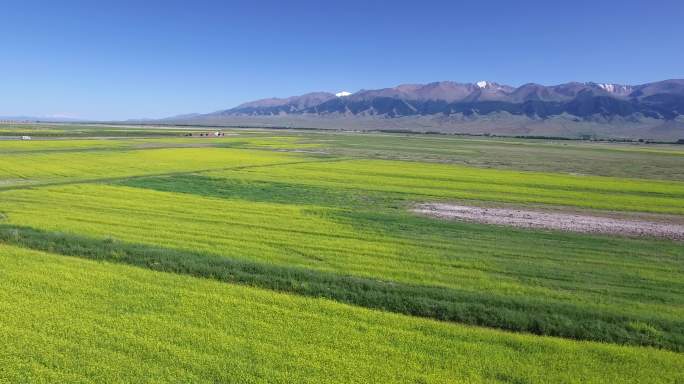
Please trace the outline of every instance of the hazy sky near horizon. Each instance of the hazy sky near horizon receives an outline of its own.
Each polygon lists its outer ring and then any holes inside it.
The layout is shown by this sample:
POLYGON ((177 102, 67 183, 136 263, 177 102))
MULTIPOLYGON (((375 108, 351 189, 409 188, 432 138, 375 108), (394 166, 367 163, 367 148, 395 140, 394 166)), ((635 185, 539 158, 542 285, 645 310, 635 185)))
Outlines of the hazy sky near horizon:
POLYGON ((94 119, 154 118, 193 112, 208 112, 229 108, 245 101, 274 96, 281 97, 315 91, 351 91, 444 80, 467 82, 488 80, 515 86, 530 82, 554 84, 570 81, 591 81, 635 84, 671 78, 684 78, 684 0, 466 1, 172 1, 61 1, 1 0, 0 13, 0 116, 64 116, 94 119))

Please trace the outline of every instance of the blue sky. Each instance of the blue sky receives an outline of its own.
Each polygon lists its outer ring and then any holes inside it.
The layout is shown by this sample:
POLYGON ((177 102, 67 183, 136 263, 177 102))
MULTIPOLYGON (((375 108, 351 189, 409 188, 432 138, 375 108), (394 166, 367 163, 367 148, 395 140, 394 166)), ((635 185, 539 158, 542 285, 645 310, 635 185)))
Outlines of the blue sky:
POLYGON ((319 1, 59 1, 3 0, 0 9, 0 115, 65 116, 99 119, 118 119, 165 116, 193 112, 207 112, 228 108, 248 100, 318 91, 358 90, 393 86, 398 84, 450 80, 465 82, 488 80, 516 86, 528 82, 552 84, 575 80, 634 84, 669 78, 684 78, 684 1, 583 0, 565 1, 319 1))

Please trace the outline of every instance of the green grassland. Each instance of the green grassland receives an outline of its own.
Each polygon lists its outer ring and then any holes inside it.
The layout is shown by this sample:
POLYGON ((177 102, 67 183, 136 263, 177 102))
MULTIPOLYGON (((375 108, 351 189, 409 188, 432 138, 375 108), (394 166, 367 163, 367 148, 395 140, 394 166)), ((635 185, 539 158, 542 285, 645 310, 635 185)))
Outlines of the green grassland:
POLYGON ((0 245, 0 288, 5 294, 0 296, 0 360, 0 380, 10 382, 241 382, 435 382, 582 382, 667 383, 682 379, 683 355, 654 349, 626 347, 514 334, 431 321, 357 308, 322 299, 309 299, 262 290, 122 266, 75 259, 0 245))
POLYGON ((60 183, 88 180, 97 180, 160 174, 168 174, 206 170, 216 170, 228 168, 302 161, 301 157, 296 154, 269 152, 253 152, 249 150, 235 150, 231 151, 220 148, 211 147, 209 148, 154 148, 146 150, 121 150, 40 152, 19 153, 3 155, 3 160, 0 166, 0 188, 19 184, 26 185, 60 183))
MULTIPOLYGON (((681 158, 684 154, 684 145, 647 145, 635 143, 616 143, 582 142, 562 140, 520 139, 497 137, 478 137, 435 135, 357 133, 284 130, 222 129, 222 131, 234 136, 211 141, 217 145, 228 142, 232 145, 252 147, 264 144, 282 148, 286 141, 297 144, 300 149, 316 147, 332 155, 348 157, 451 163, 477 167, 593 175, 684 181, 684 170, 681 166, 681 158)), ((25 133, 37 137, 111 138, 127 137, 168 144, 168 140, 196 144, 199 140, 183 138, 184 134, 213 132, 211 127, 179 128, 69 125, 0 125, 0 138, 3 134, 16 137, 25 133)), ((0 154, 5 150, 6 142, 0 148, 0 154)), ((24 148, 28 146, 23 143, 17 143, 24 148)), ((44 147, 44 141, 38 147, 44 147)))
POLYGON ((321 144, 332 154, 365 158, 450 163, 483 168, 490 168, 607 176, 672 180, 684 181, 684 170, 681 166, 681 158, 684 154, 684 145, 652 145, 617 143, 597 143, 528 139, 465 137, 461 136, 394 134, 306 133, 296 134, 303 142, 321 144))
MULTIPOLYGON (((502 328, 569 337, 661 346, 678 350, 684 348, 684 285, 681 278, 684 268, 682 245, 666 241, 615 239, 558 233, 543 233, 449 222, 416 217, 392 207, 393 200, 382 210, 383 200, 357 192, 336 195, 335 190, 297 188, 316 195, 318 202, 296 201, 297 185, 242 184, 242 196, 210 197, 182 192, 178 177, 128 180, 124 183, 138 187, 82 184, 5 191, 1 193, 0 211, 4 212, 6 224, 16 227, 31 227, 48 233, 65 232, 97 239, 110 238, 133 244, 141 244, 263 264, 293 267, 375 279, 436 290, 440 300, 456 306, 435 311, 434 317, 502 328), (636 324, 648 324, 652 331, 645 333, 636 324), (481 307, 487 301, 494 311, 481 307), (155 191, 164 187, 177 192, 155 191)), ((201 177, 184 178, 186 183, 207 193, 213 190, 201 177)), ((199 271, 190 263, 182 269, 194 274, 212 276, 213 269, 199 271)), ((433 299, 434 293, 417 295, 407 297, 433 299)), ((239 190, 219 181, 220 185, 236 194, 239 190)), ((201 256, 188 254, 180 258, 187 261, 201 256)), ((432 315, 429 310, 407 313, 432 315)), ((273 271, 264 271, 264 275, 274 277, 273 271)))
POLYGON ((375 160, 353 160, 330 163, 317 163, 295 164, 264 169, 260 168, 214 173, 209 176, 235 174, 243 178, 270 181, 290 180, 296 177, 298 183, 337 189, 342 188, 353 188, 371 191, 406 195, 407 200, 464 199, 524 203, 538 203, 610 210, 620 210, 684 214, 684 183, 679 182, 565 175, 473 168, 463 166, 375 160))
POLYGON ((524 230, 419 217, 409 212, 414 203, 438 201, 546 206, 651 217, 684 223, 684 153, 678 146, 572 143, 531 140, 253 130, 232 130, 223 138, 159 137, 71 140, 0 141, 0 283, 10 296, 0 300, 0 316, 11 364, 0 367, 0 381, 231 381, 568 382, 677 382, 684 366, 684 244, 674 241, 524 230), (636 161, 632 173, 621 161, 636 161), (583 153, 583 158, 570 165, 570 158, 583 153))
MULTIPOLYGON (((292 140, 278 138, 267 140, 250 137, 247 142, 252 149, 234 148, 231 144, 246 144, 238 138, 215 141, 220 147, 183 148, 148 146, 129 148, 92 151, 69 147, 69 143, 60 142, 68 151, 30 151, 12 152, 13 145, 3 155, 3 161, 0 165, 0 187, 16 184, 40 184, 175 173, 240 169, 246 166, 293 163, 288 166, 247 169, 240 177, 253 177, 269 181, 296 178, 303 184, 322 185, 328 187, 353 187, 432 198, 468 199, 530 203, 539 203, 603 209, 682 214, 684 210, 684 183, 667 181, 564 175, 475 168, 404 161, 354 160, 338 157, 318 158, 298 152, 267 152, 262 149, 292 150, 297 147, 292 140)), ((157 145, 178 146, 180 139, 162 141, 157 145)), ((37 145, 54 149, 52 140, 37 145)), ((125 145, 115 141, 112 146, 125 145)), ((307 149, 312 144, 302 144, 307 149)))
POLYGON ((71 124, 67 123, 57 124, 4 123, 0 123, 0 138, 5 137, 16 137, 25 135, 40 138, 81 138, 104 137, 150 137, 179 136, 179 130, 170 128, 124 126, 97 124, 71 124))

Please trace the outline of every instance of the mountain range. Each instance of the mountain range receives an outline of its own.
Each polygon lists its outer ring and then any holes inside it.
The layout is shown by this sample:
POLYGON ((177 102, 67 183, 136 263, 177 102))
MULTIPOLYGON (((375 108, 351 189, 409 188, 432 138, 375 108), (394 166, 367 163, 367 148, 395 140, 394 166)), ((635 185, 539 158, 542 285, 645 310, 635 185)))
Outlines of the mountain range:
POLYGON ((164 122, 222 125, 267 126, 367 130, 405 130, 421 132, 431 131, 453 133, 575 137, 582 136, 668 140, 684 138, 684 79, 673 79, 638 85, 573 82, 549 86, 531 83, 516 87, 485 81, 466 83, 444 81, 425 84, 405 84, 390 88, 350 92, 316 92, 284 98, 268 98, 245 103, 233 108, 206 114, 196 114, 165 119, 164 122))
POLYGON ((667 80, 659 82, 634 86, 630 85, 575 82, 552 86, 529 83, 516 88, 491 82, 461 83, 447 81, 424 84, 408 84, 376 90, 364 90, 351 94, 345 92, 337 93, 317 92, 293 97, 264 99, 246 103, 231 109, 212 113, 227 116, 242 116, 292 114, 343 114, 394 117, 437 114, 450 115, 458 114, 473 115, 504 111, 514 114, 543 118, 564 113, 583 118, 625 116, 640 114, 646 117, 670 120, 684 113, 684 80, 667 80))

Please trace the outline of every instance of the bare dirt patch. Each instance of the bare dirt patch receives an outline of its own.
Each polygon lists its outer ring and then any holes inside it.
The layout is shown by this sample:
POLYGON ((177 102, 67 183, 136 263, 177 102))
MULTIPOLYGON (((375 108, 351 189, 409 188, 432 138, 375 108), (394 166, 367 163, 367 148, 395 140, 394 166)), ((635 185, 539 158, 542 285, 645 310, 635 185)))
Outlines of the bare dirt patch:
POLYGON ((444 219, 452 219, 489 224, 510 226, 535 229, 549 229, 574 232, 589 233, 616 234, 628 236, 649 237, 658 237, 684 241, 684 225, 680 224, 626 219, 589 215, 537 211, 508 208, 493 208, 436 203, 418 205, 412 210, 417 213, 444 219))

